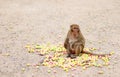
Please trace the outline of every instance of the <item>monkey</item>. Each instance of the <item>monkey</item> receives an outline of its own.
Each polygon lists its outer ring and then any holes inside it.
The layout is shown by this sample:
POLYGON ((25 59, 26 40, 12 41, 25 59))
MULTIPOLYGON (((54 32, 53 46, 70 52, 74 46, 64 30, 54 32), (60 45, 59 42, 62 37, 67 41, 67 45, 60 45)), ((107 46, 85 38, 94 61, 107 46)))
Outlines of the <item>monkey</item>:
POLYGON ((79 25, 75 24, 71 24, 73 25, 70 25, 70 29, 67 34, 67 36, 64 43, 64 46, 67 51, 68 55, 67 57, 71 57, 72 54, 76 54, 74 55, 77 56, 83 51, 85 44, 85 39, 82 34, 80 30, 79 25))
POLYGON ((80 29, 79 25, 75 24, 71 24, 73 25, 70 25, 70 29, 67 34, 67 36, 64 43, 64 47, 67 51, 67 55, 68 53, 67 57, 75 58, 75 57, 80 55, 82 53, 93 55, 103 56, 107 54, 96 54, 91 52, 85 51, 83 50, 85 46, 85 39, 80 29))

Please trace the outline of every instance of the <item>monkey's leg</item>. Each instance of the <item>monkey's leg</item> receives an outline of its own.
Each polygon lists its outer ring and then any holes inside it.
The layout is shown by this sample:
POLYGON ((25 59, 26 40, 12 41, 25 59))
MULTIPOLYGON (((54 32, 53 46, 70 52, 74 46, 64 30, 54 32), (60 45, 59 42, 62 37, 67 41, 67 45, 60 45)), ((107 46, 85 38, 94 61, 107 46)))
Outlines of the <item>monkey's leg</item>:
POLYGON ((78 44, 75 49, 75 55, 78 56, 79 56, 79 55, 82 51, 83 50, 83 46, 80 44, 78 44))
POLYGON ((68 53, 67 57, 71 57, 71 52, 72 52, 70 48, 70 45, 67 45, 67 55, 68 53))
POLYGON ((77 58, 75 57, 79 56, 83 49, 83 46, 79 45, 76 45, 75 48, 75 54, 71 54, 71 58, 77 58))
POLYGON ((79 56, 80 51, 80 47, 78 46, 76 46, 75 51, 75 55, 78 56, 79 56))

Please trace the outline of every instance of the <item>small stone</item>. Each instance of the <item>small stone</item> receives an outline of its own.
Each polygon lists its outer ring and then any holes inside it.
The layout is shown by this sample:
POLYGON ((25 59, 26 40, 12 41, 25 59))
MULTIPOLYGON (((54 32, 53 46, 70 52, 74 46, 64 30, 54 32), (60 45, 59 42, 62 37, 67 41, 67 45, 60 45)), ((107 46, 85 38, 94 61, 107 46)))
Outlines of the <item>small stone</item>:
POLYGON ((72 74, 71 77, 74 77, 74 74, 72 74))
POLYGON ((55 71, 54 69, 54 73, 57 73, 56 69, 55 71))

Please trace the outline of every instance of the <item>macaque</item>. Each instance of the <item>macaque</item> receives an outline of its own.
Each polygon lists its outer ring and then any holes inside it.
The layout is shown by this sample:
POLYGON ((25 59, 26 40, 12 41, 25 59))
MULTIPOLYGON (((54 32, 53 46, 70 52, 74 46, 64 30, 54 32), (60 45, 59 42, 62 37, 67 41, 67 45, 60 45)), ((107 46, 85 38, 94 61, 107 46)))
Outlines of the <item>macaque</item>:
POLYGON ((103 56, 105 54, 96 54, 86 51, 83 50, 85 46, 85 39, 81 32, 79 25, 75 24, 71 24, 73 25, 70 25, 70 29, 67 34, 67 36, 64 43, 64 46, 67 51, 67 55, 68 53, 67 57, 75 58, 75 57, 80 55, 80 53, 84 53, 88 54, 95 55, 103 56))

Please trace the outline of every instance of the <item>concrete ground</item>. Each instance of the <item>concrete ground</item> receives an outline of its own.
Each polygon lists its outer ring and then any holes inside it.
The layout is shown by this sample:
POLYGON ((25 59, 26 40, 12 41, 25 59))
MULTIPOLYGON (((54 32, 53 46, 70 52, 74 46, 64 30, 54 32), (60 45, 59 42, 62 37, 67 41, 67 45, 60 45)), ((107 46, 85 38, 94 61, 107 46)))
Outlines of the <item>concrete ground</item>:
POLYGON ((86 77, 119 77, 120 71, 120 39, 120 0, 0 0, 0 60, 0 77, 74 77, 86 77), (110 65, 107 67, 100 68, 94 67, 88 68, 87 70, 83 70, 79 67, 74 71, 72 71, 66 72, 59 68, 53 68, 53 69, 58 71, 55 73, 51 72, 50 74, 46 71, 50 68, 42 66, 37 69, 35 67, 31 67, 27 68, 26 65, 28 63, 35 64, 39 62, 42 57, 42 56, 37 55, 26 52, 25 45, 28 44, 45 44, 49 42, 56 45, 59 44, 63 44, 65 38, 70 25, 74 23, 80 25, 81 29, 82 32, 86 39, 86 47, 94 47, 100 49, 100 52, 108 52, 114 51, 115 53, 111 58, 110 65), (104 71, 104 74, 98 74, 98 71, 102 71, 100 70, 104 71), (25 68, 26 68, 24 72, 20 69, 25 68))

